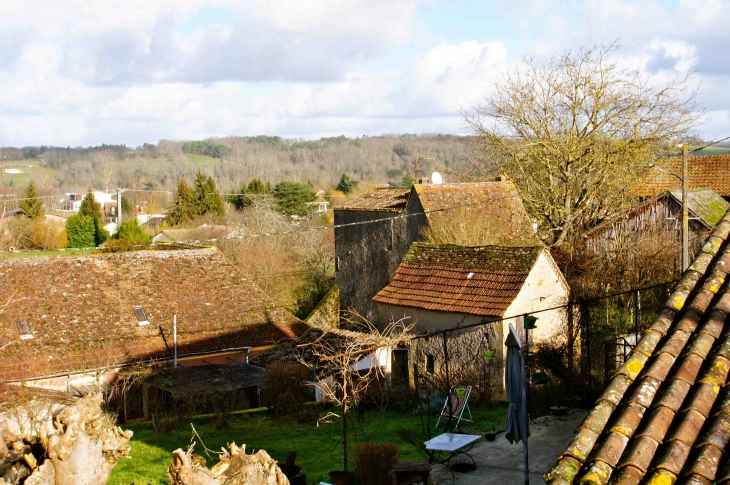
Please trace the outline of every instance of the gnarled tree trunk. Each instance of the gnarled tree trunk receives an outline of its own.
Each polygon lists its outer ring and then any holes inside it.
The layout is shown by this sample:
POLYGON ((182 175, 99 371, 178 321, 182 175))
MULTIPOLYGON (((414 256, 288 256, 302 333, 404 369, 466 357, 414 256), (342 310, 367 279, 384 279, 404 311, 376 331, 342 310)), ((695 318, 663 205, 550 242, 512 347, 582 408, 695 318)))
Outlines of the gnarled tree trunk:
POLYGON ((167 473, 172 485, 289 485, 289 481, 275 461, 263 450, 251 455, 245 454, 245 445, 239 448, 233 443, 221 455, 220 461, 210 469, 205 468, 205 460, 197 455, 193 455, 190 448, 186 453, 182 449, 178 449, 173 452, 173 461, 169 468, 167 473))
POLYGON ((132 435, 131 431, 123 431, 114 425, 113 418, 101 410, 101 394, 91 394, 72 402, 63 403, 48 397, 31 399, 0 414, 0 484, 51 485, 103 485, 108 481, 111 471, 120 457, 129 453, 131 447, 127 443, 132 435))

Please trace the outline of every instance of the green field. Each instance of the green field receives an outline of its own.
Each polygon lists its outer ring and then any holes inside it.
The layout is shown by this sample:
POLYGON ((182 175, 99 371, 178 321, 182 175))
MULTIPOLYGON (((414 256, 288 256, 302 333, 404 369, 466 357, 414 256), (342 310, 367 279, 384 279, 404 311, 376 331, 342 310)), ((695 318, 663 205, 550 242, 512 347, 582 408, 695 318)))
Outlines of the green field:
POLYGON ((33 159, 25 160, 11 161, 7 160, 2 162, 1 166, 3 171, 8 170, 19 170, 23 172, 18 174, 8 173, 4 173, 5 183, 18 187, 26 186, 31 179, 38 181, 43 185, 52 185, 56 178, 58 170, 40 166, 39 160, 33 159))
POLYGON ((695 155, 700 156, 726 155, 730 153, 730 148, 718 147, 707 147, 697 152, 694 152, 695 155))
POLYGON ((61 249, 52 251, 34 250, 7 252, 6 251, 0 252, 0 261, 22 259, 45 256, 67 256, 96 253, 102 251, 95 249, 61 249))
MULTIPOLYGON (((229 442, 235 441, 239 446, 245 443, 247 454, 264 448, 276 461, 283 462, 288 451, 297 451, 297 464, 306 470, 308 483, 323 481, 328 481, 327 472, 342 469, 342 447, 339 441, 342 423, 338 418, 328 424, 300 423, 286 418, 272 419, 263 413, 235 415, 226 430, 216 430, 212 423, 212 418, 196 419, 193 424, 207 448, 218 451, 229 442)), ((131 458, 121 459, 112 472, 108 485, 146 485, 167 483, 166 470, 171 461, 171 452, 178 448, 186 448, 191 442, 192 432, 189 424, 181 425, 174 431, 167 433, 157 433, 149 422, 123 426, 133 430, 131 458)), ((386 411, 384 418, 372 441, 379 442, 393 442, 399 444, 403 459, 425 459, 414 446, 404 442, 395 432, 401 428, 407 428, 416 433, 421 431, 421 421, 418 415, 403 412, 386 411)), ((491 431, 493 425, 497 428, 504 427, 507 405, 502 403, 489 407, 473 407, 474 423, 468 426, 481 431, 491 431)), ((378 422, 379 410, 370 410, 365 413, 364 421, 366 430, 372 431, 378 422)), ((440 425, 441 431, 433 432, 436 420, 434 415, 431 424, 433 436, 443 431, 444 423, 440 425)), ((194 452, 204 455, 203 448, 198 439, 194 452)), ((207 467, 216 463, 216 457, 208 458, 207 467)))

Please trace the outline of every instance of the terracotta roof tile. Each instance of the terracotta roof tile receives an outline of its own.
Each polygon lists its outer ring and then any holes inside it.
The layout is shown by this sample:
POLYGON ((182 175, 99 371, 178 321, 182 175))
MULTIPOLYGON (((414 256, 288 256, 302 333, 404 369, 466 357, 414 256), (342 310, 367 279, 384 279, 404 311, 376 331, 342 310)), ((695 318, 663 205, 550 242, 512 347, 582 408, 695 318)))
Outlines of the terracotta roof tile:
POLYGON ((351 200, 340 206, 336 206, 334 210, 372 211, 393 212, 399 212, 405 209, 411 189, 397 188, 390 189, 384 188, 374 190, 361 195, 351 200))
MULTIPOLYGON (((702 249, 703 253, 683 275, 648 331, 619 370, 594 408, 578 429, 580 434, 588 429, 599 436, 589 441, 593 448, 581 450, 582 466, 569 477, 562 474, 562 465, 556 466, 546 477, 547 483, 596 484, 657 484, 730 482, 730 453, 726 453, 730 435, 730 390, 719 397, 720 389, 727 385, 730 366, 730 326, 726 320, 730 308, 730 283, 726 282, 730 265, 730 212, 721 220, 702 249), (725 468, 718 474, 721 463, 725 468)), ((564 454, 558 464, 567 459, 564 454)))
POLYGON ((643 427, 637 432, 637 436, 647 436, 652 438, 657 442, 662 443, 674 419, 676 413, 670 409, 664 406, 658 406, 653 409, 648 418, 644 420, 643 427))
POLYGON ((692 410, 697 412, 706 418, 709 416, 718 394, 719 390, 719 386, 707 383, 703 383, 694 387, 692 394, 684 406, 684 410, 692 410))
POLYGON ((509 246, 533 246, 541 244, 514 184, 502 182, 482 182, 478 183, 420 184, 414 185, 413 190, 422 209, 425 213, 431 227, 441 227, 468 220, 473 224, 490 228, 481 244, 509 246))
MULTIPOLYGON (((689 184, 691 188, 709 188, 722 197, 730 196, 730 155, 691 157, 688 163, 689 184)), ((673 176, 654 169, 648 169, 645 173, 638 191, 639 195, 654 195, 667 190, 681 189, 681 182, 673 176)), ((656 162, 657 166, 676 174, 681 174, 682 170, 681 159, 667 159, 656 162)))
POLYGON ((659 444, 656 440, 648 436, 640 436, 634 441, 626 454, 626 456, 621 460, 620 467, 630 465, 645 473, 649 468, 650 464, 653 459, 659 444))
POLYGON ((659 454, 659 457, 655 466, 660 469, 664 469, 676 475, 680 474, 685 463, 691 451, 691 446, 681 441, 676 440, 668 443, 659 454))
POLYGON ((625 485, 638 485, 645 474, 638 469, 632 466, 625 466, 618 470, 616 477, 612 482, 615 483, 625 485))
POLYGON ((189 250, 153 250, 80 256, 42 257, 0 262, 0 290, 5 305, 0 322, 0 341, 12 343, 0 354, 0 373, 6 378, 24 378, 100 367, 171 355, 173 315, 178 315, 178 333, 179 353, 208 352, 243 346, 266 346, 295 338, 309 327, 265 295, 249 280, 242 276, 224 255, 216 249, 189 250), (22 320, 29 325, 34 338, 21 341, 17 323, 22 320), (142 306, 149 324, 140 326, 134 311, 135 306, 142 306))
POLYGON ((545 249, 541 247, 502 247, 498 246, 468 247, 449 245, 434 245, 414 242, 390 283, 372 299, 377 302, 440 311, 446 311, 488 316, 502 316, 518 294, 538 257, 545 249))
POLYGON ((714 481, 716 477, 718 469, 724 453, 724 450, 711 445, 706 445, 695 449, 694 456, 687 462, 688 467, 685 471, 685 475, 697 475, 709 481, 714 481))
POLYGON ((649 408, 654 398, 659 387, 663 383, 661 381, 647 376, 641 380, 629 396, 627 400, 628 403, 634 403, 643 407, 644 409, 649 408))
POLYGON ((604 439, 593 457, 594 460, 601 461, 613 467, 615 467, 622 455, 629 441, 629 437, 621 433, 611 431, 604 439))

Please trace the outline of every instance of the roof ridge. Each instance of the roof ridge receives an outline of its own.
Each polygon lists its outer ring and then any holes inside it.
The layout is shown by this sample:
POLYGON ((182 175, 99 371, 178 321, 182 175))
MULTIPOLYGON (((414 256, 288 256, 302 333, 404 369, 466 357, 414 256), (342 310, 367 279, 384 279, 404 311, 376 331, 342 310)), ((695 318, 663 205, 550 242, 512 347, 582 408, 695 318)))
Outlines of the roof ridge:
MULTIPOLYGON (((578 428, 577 434, 559 458, 557 464, 545 477, 547 483, 558 485, 571 484, 578 475, 582 475, 581 483, 607 484, 617 465, 623 455, 638 425, 670 371, 674 366, 690 337, 694 335, 701 321, 706 320, 701 329, 708 328, 716 310, 727 312, 730 308, 730 282, 726 283, 725 278, 730 270, 730 211, 728 211, 710 235, 697 258, 681 277, 663 308, 604 391, 591 412, 578 428), (630 387, 633 393, 619 415, 614 414, 630 387), (610 420, 615 424, 604 434, 610 420), (606 438, 594 451, 600 437, 606 438), (629 405, 635 397, 635 408, 629 405), (586 471, 582 470, 585 464, 590 465, 586 471), (663 347, 655 351, 661 342, 663 347), (646 367, 651 358, 651 365, 646 367)), ((678 366, 680 370, 687 368, 698 372, 705 356, 700 355, 692 346, 681 359, 683 363, 693 358, 692 366, 678 366)), ((650 443, 637 444, 636 439, 631 450, 638 446, 643 452, 650 443)), ((648 470, 635 466, 642 476, 648 470)), ((648 453, 649 459, 653 459, 655 453, 648 453)), ((695 381, 693 376, 686 390, 695 381)))

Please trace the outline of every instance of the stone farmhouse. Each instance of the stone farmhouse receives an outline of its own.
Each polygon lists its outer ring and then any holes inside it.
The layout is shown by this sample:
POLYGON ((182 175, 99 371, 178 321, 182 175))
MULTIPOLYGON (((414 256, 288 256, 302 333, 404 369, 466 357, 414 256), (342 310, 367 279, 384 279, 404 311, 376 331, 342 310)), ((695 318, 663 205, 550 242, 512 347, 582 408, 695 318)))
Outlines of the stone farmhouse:
MULTIPOLYGON (((41 257, 0 262, 0 338, 3 348, 0 358, 0 375, 4 381, 83 394, 92 388, 110 392, 136 372, 174 367, 176 341, 179 367, 208 366, 213 374, 231 379, 231 372, 250 384, 254 372, 248 364, 248 358, 260 351, 295 339, 310 328, 265 295, 249 280, 241 275, 225 256, 215 248, 184 250, 154 250, 65 257, 41 257), (236 365, 236 369, 212 369, 225 364, 236 365), (172 330, 177 319, 177 336, 172 330)), ((146 398, 142 388, 131 387, 118 402, 121 421, 146 415, 146 398)), ((197 380, 200 371, 184 373, 179 392, 183 392, 183 381, 197 380)), ((196 392, 216 391, 197 384, 196 392)))
POLYGON ((503 343, 509 334, 509 324, 514 325, 523 335, 524 341, 534 344, 563 338, 562 329, 566 319, 566 308, 555 308, 568 303, 569 287, 547 249, 542 246, 517 247, 495 246, 471 247, 414 243, 399 266, 391 282, 373 298, 377 306, 379 324, 384 326, 388 322, 405 318, 407 322, 415 324, 414 331, 419 334, 473 325, 469 330, 455 332, 455 337, 465 332, 485 332, 487 346, 495 350, 497 359, 501 359, 507 354, 503 343), (539 317, 539 325, 527 334, 523 324, 525 313, 539 317), (478 325, 496 319, 491 325, 478 325))
POLYGON ((377 308, 372 298, 390 282, 412 243, 425 239, 424 232, 429 228, 450 242, 457 243, 462 234, 476 231, 481 245, 533 246, 539 243, 532 225, 513 184, 505 182, 487 182, 483 183, 416 184, 410 189, 376 189, 334 209, 335 224, 336 280, 341 292, 340 307, 342 311, 354 311, 374 323, 377 318, 377 308))

